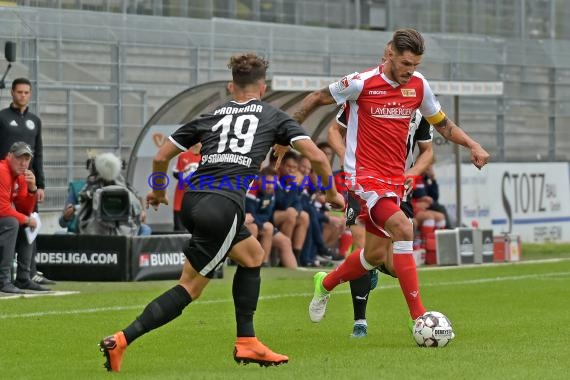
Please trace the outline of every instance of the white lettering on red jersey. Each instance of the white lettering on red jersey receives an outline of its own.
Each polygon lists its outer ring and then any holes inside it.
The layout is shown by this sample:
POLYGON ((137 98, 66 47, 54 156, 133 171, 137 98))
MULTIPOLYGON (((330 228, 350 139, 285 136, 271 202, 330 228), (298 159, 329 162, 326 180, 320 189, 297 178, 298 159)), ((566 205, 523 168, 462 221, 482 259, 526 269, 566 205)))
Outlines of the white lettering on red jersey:
POLYGON ((348 102, 349 108, 346 143, 347 147, 344 164, 346 171, 353 176, 370 176, 391 181, 403 177, 407 153, 406 148, 411 118, 417 108, 428 118, 441 112, 441 107, 425 78, 420 73, 415 72, 408 83, 403 86, 391 80, 381 72, 382 66, 359 73, 353 73, 329 85, 329 89, 337 104, 348 102))

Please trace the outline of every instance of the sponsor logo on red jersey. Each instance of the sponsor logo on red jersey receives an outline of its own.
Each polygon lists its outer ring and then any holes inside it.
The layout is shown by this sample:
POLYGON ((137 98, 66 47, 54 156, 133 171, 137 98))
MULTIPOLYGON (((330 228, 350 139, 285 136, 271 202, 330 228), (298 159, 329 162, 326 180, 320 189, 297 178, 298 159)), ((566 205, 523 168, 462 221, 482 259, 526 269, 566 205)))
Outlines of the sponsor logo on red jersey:
POLYGON ((410 118, 415 109, 406 107, 399 103, 393 102, 395 103, 389 103, 381 107, 371 107, 370 112, 371 116, 377 118, 384 118, 397 119, 410 118))

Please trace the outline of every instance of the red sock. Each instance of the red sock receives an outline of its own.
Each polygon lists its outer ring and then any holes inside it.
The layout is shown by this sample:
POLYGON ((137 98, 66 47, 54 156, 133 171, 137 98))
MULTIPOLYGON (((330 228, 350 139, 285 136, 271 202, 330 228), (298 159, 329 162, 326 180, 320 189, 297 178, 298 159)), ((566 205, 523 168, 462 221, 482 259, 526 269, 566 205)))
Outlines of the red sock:
POLYGON ((369 270, 363 267, 359 257, 363 249, 357 249, 346 258, 342 264, 333 271, 327 274, 323 281, 323 286, 326 290, 330 291, 343 282, 345 282, 359 278, 369 270))
POLYGON ((393 265, 399 281, 401 289, 407 302, 410 314, 414 320, 426 312, 426 310, 421 301, 419 290, 419 284, 416 267, 412 252, 412 242, 403 241, 394 242, 393 249, 393 265))
POLYGON ((435 224, 435 228, 436 230, 445 229, 446 225, 446 220, 444 219, 445 220, 436 221, 435 224))
POLYGON ((427 235, 434 232, 436 227, 435 220, 433 219, 426 219, 428 220, 424 220, 424 221, 420 227, 420 232, 422 236, 423 240, 424 239, 428 236, 427 235))
POLYGON ((353 240, 351 232, 347 228, 341 235, 339 239, 339 243, 338 247, 339 251, 339 254, 345 257, 349 249, 352 244, 353 240))

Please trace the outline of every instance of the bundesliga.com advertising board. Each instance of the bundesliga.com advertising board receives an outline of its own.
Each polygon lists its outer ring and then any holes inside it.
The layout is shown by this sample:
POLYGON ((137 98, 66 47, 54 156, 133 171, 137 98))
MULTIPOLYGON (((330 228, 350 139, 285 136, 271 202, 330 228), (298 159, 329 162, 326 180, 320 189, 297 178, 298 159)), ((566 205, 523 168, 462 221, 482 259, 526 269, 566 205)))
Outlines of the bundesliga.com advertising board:
MULTIPOLYGON (((470 164, 462 164, 461 171, 461 211, 462 223, 470 227, 475 220, 481 228, 492 228, 495 235, 506 233, 520 235, 523 242, 570 242, 570 184, 568 163, 490 163, 480 171, 470 164)), ((454 219, 456 214, 455 200, 456 196, 455 166, 451 164, 438 164, 435 168, 440 191, 440 203, 446 206, 450 216, 454 219)))

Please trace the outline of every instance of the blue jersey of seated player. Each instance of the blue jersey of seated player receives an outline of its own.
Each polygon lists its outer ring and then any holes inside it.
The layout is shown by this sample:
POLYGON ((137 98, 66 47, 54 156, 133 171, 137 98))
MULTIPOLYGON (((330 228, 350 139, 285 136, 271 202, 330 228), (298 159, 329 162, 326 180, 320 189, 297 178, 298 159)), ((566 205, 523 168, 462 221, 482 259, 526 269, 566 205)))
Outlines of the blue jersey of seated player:
POLYGON ((276 199, 275 210, 285 210, 290 207, 293 208, 299 212, 303 210, 303 202, 301 196, 301 190, 291 179, 290 183, 285 183, 284 187, 282 183, 281 184, 282 180, 280 180, 277 185, 275 189, 276 199))
POLYGON ((245 207, 246 213, 250 213, 253 217, 256 225, 261 228, 265 222, 271 222, 275 208, 275 194, 268 194, 261 191, 254 192, 250 190, 246 196, 246 200, 245 207))

